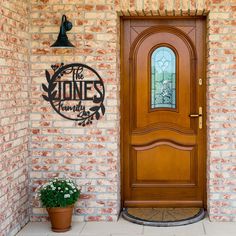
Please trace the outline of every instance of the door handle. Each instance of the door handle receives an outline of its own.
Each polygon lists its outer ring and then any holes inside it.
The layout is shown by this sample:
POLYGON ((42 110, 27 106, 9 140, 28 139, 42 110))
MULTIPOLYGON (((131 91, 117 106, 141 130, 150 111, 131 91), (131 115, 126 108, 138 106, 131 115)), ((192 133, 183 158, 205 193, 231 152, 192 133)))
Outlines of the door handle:
POLYGON ((197 118, 203 115, 199 114, 190 114, 189 117, 193 118, 197 118))
POLYGON ((202 129, 202 118, 203 112, 202 111, 202 107, 199 107, 199 113, 197 114, 190 114, 189 117, 192 118, 199 118, 199 129, 202 129))

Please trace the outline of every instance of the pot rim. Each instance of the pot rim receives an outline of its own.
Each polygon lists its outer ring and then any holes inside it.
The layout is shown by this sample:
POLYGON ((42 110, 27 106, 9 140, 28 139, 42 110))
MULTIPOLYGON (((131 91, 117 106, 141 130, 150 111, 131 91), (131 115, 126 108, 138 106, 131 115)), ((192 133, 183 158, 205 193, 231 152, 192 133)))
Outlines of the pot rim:
POLYGON ((74 205, 68 205, 70 206, 62 207, 46 207, 47 210, 63 210, 67 209, 74 208, 74 205))

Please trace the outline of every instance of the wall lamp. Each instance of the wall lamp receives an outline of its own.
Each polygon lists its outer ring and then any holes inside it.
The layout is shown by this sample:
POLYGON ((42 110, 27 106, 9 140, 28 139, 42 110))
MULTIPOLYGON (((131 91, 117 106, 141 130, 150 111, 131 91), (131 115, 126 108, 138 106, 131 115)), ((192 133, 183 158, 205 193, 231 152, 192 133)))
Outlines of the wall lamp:
POLYGON ((68 18, 64 15, 63 14, 60 28, 60 31, 57 39, 56 42, 51 45, 51 47, 75 47, 69 40, 67 36, 66 32, 71 30, 73 26, 71 22, 66 19, 68 18))

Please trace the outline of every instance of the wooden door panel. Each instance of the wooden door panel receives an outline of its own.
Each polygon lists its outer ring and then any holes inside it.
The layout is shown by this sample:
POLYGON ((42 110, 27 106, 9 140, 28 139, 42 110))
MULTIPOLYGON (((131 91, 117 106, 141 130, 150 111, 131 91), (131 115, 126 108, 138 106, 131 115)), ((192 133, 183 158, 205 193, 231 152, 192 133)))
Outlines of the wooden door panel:
MULTIPOLYGON (((197 76, 204 75, 203 59, 204 51, 203 41, 204 27, 204 19, 192 19, 187 21, 182 19, 176 21, 166 20, 135 20, 125 19, 122 44, 123 67, 121 88, 122 110, 122 136, 121 140, 123 161, 122 163, 123 183, 122 189, 123 193, 123 206, 128 207, 138 206, 143 207, 170 207, 193 206, 203 206, 205 186, 205 138, 205 123, 203 129, 199 128, 198 118, 190 118, 190 114, 197 113, 200 106, 204 109, 204 88, 199 86, 197 76), (175 68, 171 78, 176 78, 171 91, 175 89, 175 98, 173 107, 163 106, 152 106, 153 98, 152 92, 153 86, 163 93, 160 86, 165 86, 152 81, 153 71, 151 63, 153 52, 164 46, 172 51, 175 58, 174 63, 175 68), (202 46, 196 50, 198 45, 202 46)), ((155 72, 160 77, 164 72, 155 72)), ((163 58, 162 64, 167 63, 163 58)), ((153 68, 157 71, 158 67, 153 68)))
POLYGON ((131 156, 135 157, 131 160, 137 163, 131 163, 132 166, 136 166, 136 171, 134 172, 136 181, 135 183, 154 183, 161 184, 186 183, 191 183, 192 181, 190 177, 194 175, 193 170, 193 165, 190 164, 194 162, 194 155, 190 155, 193 151, 193 147, 182 147, 178 145, 166 142, 161 142, 149 146, 143 147, 134 147, 135 153, 131 156))

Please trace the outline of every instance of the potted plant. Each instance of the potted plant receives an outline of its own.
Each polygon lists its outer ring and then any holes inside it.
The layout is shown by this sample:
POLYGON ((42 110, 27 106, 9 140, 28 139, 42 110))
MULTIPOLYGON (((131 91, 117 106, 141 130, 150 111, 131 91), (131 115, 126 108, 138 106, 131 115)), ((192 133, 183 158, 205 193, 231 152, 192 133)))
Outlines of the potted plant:
POLYGON ((74 205, 78 199, 80 195, 80 191, 76 185, 72 180, 68 179, 59 178, 55 178, 40 187, 39 193, 39 197, 41 201, 43 206, 46 207, 51 223, 52 231, 57 232, 65 232, 71 229, 71 222, 74 205))

